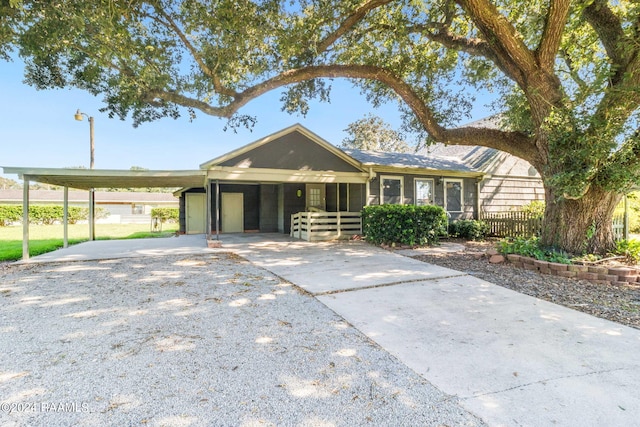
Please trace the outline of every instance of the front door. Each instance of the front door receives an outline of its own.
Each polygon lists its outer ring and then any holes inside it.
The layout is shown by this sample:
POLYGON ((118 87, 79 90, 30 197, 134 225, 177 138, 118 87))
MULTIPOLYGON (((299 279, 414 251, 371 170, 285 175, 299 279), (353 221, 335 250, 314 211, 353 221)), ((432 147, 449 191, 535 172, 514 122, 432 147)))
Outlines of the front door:
POLYGON ((306 207, 308 211, 312 208, 318 209, 324 211, 326 210, 326 195, 325 184, 306 184, 306 207))
POLYGON ((202 193, 186 193, 186 234, 202 234, 206 232, 206 212, 205 208, 206 204, 206 195, 202 193))
POLYGON ((244 213, 243 208, 244 202, 243 197, 243 193, 222 193, 221 197, 222 225, 222 232, 229 233, 233 233, 244 232, 244 213))

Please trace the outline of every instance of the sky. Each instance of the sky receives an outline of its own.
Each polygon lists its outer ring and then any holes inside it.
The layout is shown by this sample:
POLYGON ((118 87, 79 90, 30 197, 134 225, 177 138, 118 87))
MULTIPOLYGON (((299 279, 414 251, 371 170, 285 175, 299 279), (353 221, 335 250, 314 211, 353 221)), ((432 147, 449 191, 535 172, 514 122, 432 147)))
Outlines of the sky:
MULTIPOLYGON (((133 127, 131 119, 123 121, 98 111, 104 105, 99 98, 78 89, 64 89, 39 91, 23 83, 24 66, 21 61, 7 62, 0 60, 0 166, 57 168, 89 166, 89 125, 86 118, 82 123, 73 119, 77 109, 94 118, 95 136, 95 169, 128 169, 133 166, 156 170, 181 170, 198 169, 200 164, 294 124, 298 122, 334 145, 339 145, 347 135, 344 130, 351 123, 370 113, 380 116, 397 129, 400 125, 400 115, 395 104, 389 104, 375 110, 346 79, 333 81, 332 99, 330 104, 313 102, 307 117, 281 112, 280 91, 276 90, 249 103, 239 113, 256 116, 257 122, 252 130, 241 129, 224 131, 226 120, 199 113, 197 118, 191 123, 186 115, 176 120, 167 118, 133 127)), ((472 113, 472 121, 488 116, 487 111, 482 102, 472 113)), ((17 175, 0 174, 6 178, 18 180, 17 175)))

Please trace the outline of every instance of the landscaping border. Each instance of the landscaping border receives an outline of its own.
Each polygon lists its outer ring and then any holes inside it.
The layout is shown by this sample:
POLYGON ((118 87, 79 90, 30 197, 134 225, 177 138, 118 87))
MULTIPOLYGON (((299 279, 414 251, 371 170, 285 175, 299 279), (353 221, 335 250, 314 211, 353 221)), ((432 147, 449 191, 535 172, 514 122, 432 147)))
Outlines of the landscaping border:
POLYGON ((592 265, 572 264, 566 264, 537 260, 537 259, 516 254, 500 255, 496 249, 488 249, 484 255, 490 263, 499 263, 508 262, 515 267, 533 271, 543 274, 553 275, 566 278, 573 278, 581 280, 586 280, 596 284, 608 285, 612 284, 619 285, 640 285, 640 272, 639 268, 619 266, 612 267, 592 265))

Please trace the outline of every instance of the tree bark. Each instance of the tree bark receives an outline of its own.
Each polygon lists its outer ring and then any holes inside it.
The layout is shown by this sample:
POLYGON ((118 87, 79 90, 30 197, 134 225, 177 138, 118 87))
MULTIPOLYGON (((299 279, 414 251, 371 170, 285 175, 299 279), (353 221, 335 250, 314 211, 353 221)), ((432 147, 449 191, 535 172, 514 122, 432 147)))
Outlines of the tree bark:
POLYGON ((607 191, 599 187, 592 186, 582 198, 575 200, 560 198, 549 188, 545 188, 546 204, 541 243, 545 246, 560 248, 574 254, 592 253, 597 254, 604 254, 615 247, 612 224, 612 220, 615 209, 622 198, 621 194, 607 191))

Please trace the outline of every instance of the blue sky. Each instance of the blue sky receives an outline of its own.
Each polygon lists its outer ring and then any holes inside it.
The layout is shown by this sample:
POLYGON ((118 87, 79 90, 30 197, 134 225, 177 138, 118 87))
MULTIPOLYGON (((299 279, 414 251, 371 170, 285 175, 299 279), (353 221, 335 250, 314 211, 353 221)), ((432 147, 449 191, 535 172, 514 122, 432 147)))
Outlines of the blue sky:
MULTIPOLYGON (((201 163, 296 123, 300 123, 331 143, 338 145, 346 135, 344 131, 348 124, 363 117, 369 112, 378 115, 395 127, 399 127, 400 120, 396 105, 390 104, 379 109, 372 108, 360 93, 346 81, 334 81, 331 104, 313 103, 307 117, 291 115, 281 111, 280 91, 275 91, 253 101, 239 112, 257 117, 257 124, 251 131, 244 129, 223 131, 225 120, 201 114, 191 123, 186 116, 175 120, 168 118, 133 128, 131 120, 112 119, 98 110, 102 107, 101 99, 79 90, 70 89, 38 91, 22 82, 24 67, 21 61, 5 62, 0 60, 0 91, 2 98, 0 105, 0 166, 39 167, 72 167, 89 165, 89 125, 86 119, 81 123, 73 119, 77 109, 95 118, 95 169, 128 169, 133 165, 155 170, 172 169, 197 169, 201 163)), ((486 109, 481 104, 474 112, 472 121, 486 116, 486 109)), ((16 180, 15 174, 2 176, 16 180)))

